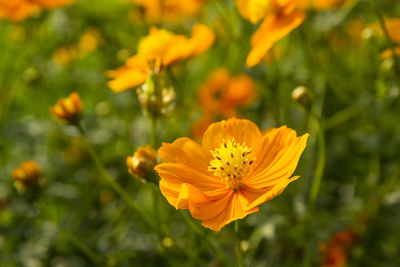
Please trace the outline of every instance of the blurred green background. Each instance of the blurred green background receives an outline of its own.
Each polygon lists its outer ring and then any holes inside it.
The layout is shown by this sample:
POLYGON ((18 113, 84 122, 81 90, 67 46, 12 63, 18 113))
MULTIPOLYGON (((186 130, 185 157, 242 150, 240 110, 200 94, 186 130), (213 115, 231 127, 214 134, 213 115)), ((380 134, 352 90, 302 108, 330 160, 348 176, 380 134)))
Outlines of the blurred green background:
POLYGON ((281 196, 261 206, 259 212, 248 216, 241 222, 241 245, 247 266, 319 266, 323 264, 330 238, 344 229, 358 237, 346 251, 346 265, 351 266, 400 266, 400 186, 399 182, 400 166, 400 69, 396 69, 394 58, 381 59, 380 53, 392 45, 379 30, 378 13, 387 18, 400 18, 400 6, 397 0, 377 1, 378 11, 373 1, 351 1, 337 8, 318 11, 309 9, 305 22, 277 44, 272 49, 273 57, 252 68, 245 67, 245 60, 250 47, 250 37, 257 27, 242 18, 232 0, 210 0, 203 5, 198 15, 175 22, 148 22, 140 7, 124 0, 80 0, 63 8, 42 11, 21 22, 0 20, 0 266, 220 266, 224 264, 204 240, 206 235, 233 263, 235 258, 233 224, 226 226, 218 233, 201 228, 203 234, 199 235, 190 230, 179 212, 169 205, 161 194, 156 195, 157 214, 154 214, 153 196, 157 189, 152 183, 144 184, 131 177, 127 171, 125 160, 138 147, 150 143, 150 121, 143 114, 135 89, 115 94, 108 87, 105 72, 123 65, 126 58, 135 54, 139 39, 148 34, 150 27, 154 25, 189 36, 193 24, 199 22, 209 26, 216 34, 216 42, 207 52, 176 65, 168 72, 176 95, 175 108, 160 120, 157 135, 158 145, 183 136, 191 136, 192 125, 203 115, 197 97, 199 89, 213 70, 223 66, 234 74, 247 73, 254 79, 258 92, 257 98, 249 105, 237 111, 239 116, 252 120, 262 129, 287 125, 301 134, 309 132, 311 136, 295 174, 302 177, 289 186, 281 196), (158 225, 158 232, 151 228, 122 200, 99 179, 100 175, 89 155, 85 144, 76 128, 59 124, 50 116, 49 107, 73 91, 80 92, 84 109, 83 122, 88 138, 110 174, 131 196, 142 212, 151 215, 158 225), (37 160, 43 172, 40 188, 33 194, 21 194, 13 187, 12 170, 27 160, 37 160), (291 94, 297 86, 305 86, 310 98, 307 107, 293 100, 291 94), (315 205, 310 204, 310 189, 316 176, 322 179, 315 205), (82 44, 86 32, 89 40, 82 44))

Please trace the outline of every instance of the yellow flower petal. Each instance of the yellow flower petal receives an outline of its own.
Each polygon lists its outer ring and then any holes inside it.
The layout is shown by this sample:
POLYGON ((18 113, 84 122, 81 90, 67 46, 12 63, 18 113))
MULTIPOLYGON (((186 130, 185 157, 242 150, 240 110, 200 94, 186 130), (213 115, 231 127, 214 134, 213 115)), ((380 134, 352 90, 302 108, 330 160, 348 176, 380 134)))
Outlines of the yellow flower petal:
POLYGON ((278 15, 274 14, 271 14, 265 18, 258 30, 254 34, 251 40, 252 48, 246 60, 246 65, 251 67, 259 63, 266 54, 275 43, 280 40, 301 24, 305 18, 305 13, 298 11, 287 15, 285 14, 278 15))

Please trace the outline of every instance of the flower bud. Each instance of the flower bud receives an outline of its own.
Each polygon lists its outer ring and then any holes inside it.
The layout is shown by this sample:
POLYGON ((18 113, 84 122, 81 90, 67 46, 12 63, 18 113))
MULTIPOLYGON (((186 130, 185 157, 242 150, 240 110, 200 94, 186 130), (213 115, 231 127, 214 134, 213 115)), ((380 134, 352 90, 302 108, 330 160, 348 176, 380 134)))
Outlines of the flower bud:
POLYGON ((150 75, 146 82, 142 86, 137 89, 138 98, 140 102, 145 113, 153 117, 158 117, 167 113, 174 107, 173 103, 176 97, 174 89, 171 87, 166 87, 161 84, 160 77, 156 77, 155 75, 150 75))
POLYGON ((39 179, 41 176, 41 170, 37 163, 34 161, 27 161, 22 163, 20 167, 14 169, 12 173, 12 176, 14 180, 14 184, 17 189, 18 190, 23 192, 27 190, 28 189, 32 189, 36 187, 38 185, 39 179))
POLYGON ((135 177, 139 177, 145 180, 149 180, 149 175, 152 171, 154 167, 157 163, 157 159, 155 151, 148 145, 145 147, 139 147, 132 156, 128 156, 126 160, 127 167, 130 174, 135 177))
POLYGON ((58 100, 56 104, 54 106, 50 107, 50 112, 59 120, 64 123, 71 124, 77 124, 81 118, 82 112, 82 105, 80 97, 78 93, 76 92, 72 92, 67 98, 58 100))
POLYGON ((361 32, 361 38, 367 41, 369 41, 377 37, 378 34, 374 28, 370 27, 368 27, 364 28, 361 32))
POLYGON ((292 99, 296 102, 306 107, 310 105, 311 99, 310 95, 306 87, 304 86, 297 86, 292 92, 292 99))

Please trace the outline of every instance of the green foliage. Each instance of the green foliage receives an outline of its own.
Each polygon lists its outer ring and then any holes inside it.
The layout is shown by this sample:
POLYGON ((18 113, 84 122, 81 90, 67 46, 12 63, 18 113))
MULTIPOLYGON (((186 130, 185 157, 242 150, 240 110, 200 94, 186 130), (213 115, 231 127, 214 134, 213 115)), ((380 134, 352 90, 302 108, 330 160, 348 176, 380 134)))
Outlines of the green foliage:
MULTIPOLYGON (((116 94, 107 87, 106 71, 121 66, 127 57, 135 54, 139 39, 147 34, 152 24, 147 23, 139 9, 126 1, 102 0, 81 0, 68 7, 43 12, 22 22, 0 21, 0 266, 195 266, 235 264, 235 240, 233 223, 216 233, 206 229, 168 204, 155 184, 145 184, 129 176, 124 160, 138 147, 151 143, 151 123, 143 113, 134 89, 116 94), (72 126, 62 126, 50 117, 49 106, 75 90, 81 95, 84 111, 82 123, 89 142, 112 179, 128 192, 135 209, 122 198, 101 177, 78 130, 72 126), (11 171, 27 160, 36 160, 42 168, 43 175, 39 190, 30 195, 18 193, 13 186, 11 171), (56 64, 54 55, 58 49, 77 46, 82 35, 88 29, 96 29, 100 35, 98 47, 94 51, 63 64, 56 64), (152 219, 150 224, 144 220, 142 214, 152 219)), ((245 72, 252 76, 258 87, 257 99, 249 106, 239 111, 240 116, 254 121, 263 129, 286 125, 301 134, 309 132, 311 136, 295 174, 302 177, 287 188, 284 194, 260 206, 260 211, 240 221, 240 235, 245 264, 249 266, 320 266, 323 256, 318 244, 325 242, 338 231, 349 228, 360 236, 347 253, 348 266, 395 266, 400 264, 400 212, 400 164, 400 71, 391 59, 381 60, 380 53, 391 45, 385 37, 378 34, 363 39, 361 32, 350 35, 354 21, 361 21, 369 25, 378 23, 377 12, 371 2, 355 0, 335 10, 309 11, 305 22, 277 44, 272 51, 276 57, 251 68, 245 67, 245 60, 250 48, 250 37, 257 27, 241 18, 233 1, 208 1, 197 18, 191 18, 181 24, 159 23, 155 25, 189 36, 193 22, 207 24, 218 35, 215 44, 205 53, 174 66, 166 73, 176 93, 175 109, 158 121, 157 145, 191 134, 191 126, 202 115, 196 92, 215 68, 225 67, 235 74, 245 72), (306 108, 293 101, 290 94, 297 86, 305 86, 311 95, 311 106, 306 108), (314 197, 310 192, 315 179, 322 179, 314 197)), ((400 17, 400 6, 393 1, 378 1, 379 10, 386 17, 400 17)))

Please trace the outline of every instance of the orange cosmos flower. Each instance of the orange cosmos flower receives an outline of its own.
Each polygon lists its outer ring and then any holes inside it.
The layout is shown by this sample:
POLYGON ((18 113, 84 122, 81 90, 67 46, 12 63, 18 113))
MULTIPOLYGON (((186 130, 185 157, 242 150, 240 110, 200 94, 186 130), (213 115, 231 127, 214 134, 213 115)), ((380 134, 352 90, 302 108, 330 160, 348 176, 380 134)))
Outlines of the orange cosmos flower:
POLYGON ((152 0, 130 0, 134 3, 138 5, 143 8, 147 19, 150 21, 175 21, 187 17, 193 16, 197 14, 202 6, 206 0, 152 0))
POLYGON ((259 63, 273 45, 284 37, 303 22, 305 18, 304 12, 299 10, 297 5, 296 0, 272 0, 268 1, 264 0, 236 0, 239 11, 242 16, 253 23, 257 23, 262 20, 261 25, 251 38, 251 44, 252 48, 247 58, 246 63, 247 66, 251 67, 259 63))
POLYGON ((107 73, 109 77, 114 78, 108 85, 115 92, 120 92, 142 84, 147 80, 150 74, 159 72, 171 64, 201 53, 205 51, 213 44, 215 37, 214 33, 210 29, 205 26, 197 23, 192 30, 192 37, 189 39, 182 35, 176 35, 166 30, 154 27, 150 30, 150 34, 140 40, 137 54, 127 60, 124 66, 118 69, 109 71, 107 73))
POLYGON ((244 106, 250 103, 255 98, 256 90, 252 78, 246 74, 241 74, 235 77, 232 77, 228 70, 223 68, 221 68, 214 71, 207 80, 205 84, 201 88, 198 95, 199 101, 205 112, 213 115, 217 115, 221 114, 227 118, 236 115, 236 108, 244 106))
POLYGON ((26 161, 22 163, 20 167, 14 169, 12 173, 12 176, 15 182, 15 187, 19 190, 24 191, 29 188, 33 188, 37 186, 39 179, 41 175, 41 170, 37 162, 32 160, 33 161, 26 161))
POLYGON ((70 3, 75 0, 11 0, 13 1, 5 0, 0 0, 0 18, 7 18, 14 21, 19 21, 25 19, 40 9, 40 7, 45 8, 54 8, 63 6, 70 3))
POLYGON ((24 19, 36 12, 38 11, 38 6, 31 2, 27 0, 15 0, 11 1, 7 0, 0 0, 0 19, 5 18, 9 19, 13 21, 19 21, 24 19))
POLYGON ((78 93, 76 92, 72 92, 67 98, 58 100, 56 104, 54 106, 50 107, 50 111, 56 118, 62 122, 70 124, 76 124, 80 120, 82 113, 82 105, 80 97, 78 93))
POLYGON ((161 192, 166 198, 169 203, 177 209, 189 209, 191 214, 194 218, 202 221, 202 225, 215 231, 219 231, 222 227, 234 220, 241 219, 251 213, 257 212, 259 205, 274 198, 282 192, 290 182, 296 180, 299 176, 291 177, 302 153, 306 146, 308 133, 298 138, 295 131, 284 126, 279 128, 272 129, 262 134, 256 125, 249 120, 232 118, 231 119, 211 124, 204 134, 201 145, 188 138, 180 138, 171 143, 164 143, 158 152, 162 163, 154 167, 162 179, 159 184, 161 192))

